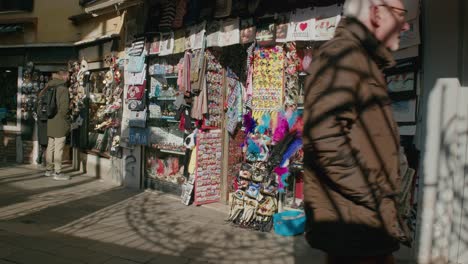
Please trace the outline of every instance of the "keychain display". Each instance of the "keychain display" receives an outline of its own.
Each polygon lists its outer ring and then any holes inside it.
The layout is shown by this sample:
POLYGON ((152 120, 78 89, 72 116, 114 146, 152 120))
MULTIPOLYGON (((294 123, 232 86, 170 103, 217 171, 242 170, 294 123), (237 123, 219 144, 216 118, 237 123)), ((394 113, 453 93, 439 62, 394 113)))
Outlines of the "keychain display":
POLYGON ((223 133, 219 130, 210 130, 212 131, 197 134, 197 155, 195 183, 195 189, 194 204, 199 205, 219 201, 221 197, 221 173, 222 151, 222 137, 223 133))
POLYGON ((285 101, 285 105, 289 106, 292 105, 297 105, 299 102, 299 80, 298 71, 301 67, 301 61, 297 53, 296 46, 297 45, 293 42, 286 44, 286 52, 285 75, 285 90, 284 95, 285 101))
POLYGON ((221 126, 223 114, 223 83, 224 79, 223 74, 223 68, 215 56, 211 51, 207 50, 206 53, 207 58, 206 81, 207 88, 208 108, 208 113, 204 120, 204 127, 209 128, 220 128, 221 126))

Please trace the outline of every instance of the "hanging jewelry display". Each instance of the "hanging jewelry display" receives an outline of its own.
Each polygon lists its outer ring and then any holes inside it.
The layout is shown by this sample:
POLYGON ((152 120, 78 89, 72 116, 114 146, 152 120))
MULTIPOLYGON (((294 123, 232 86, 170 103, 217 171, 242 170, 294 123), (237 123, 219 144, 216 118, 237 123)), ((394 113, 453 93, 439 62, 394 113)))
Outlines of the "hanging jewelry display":
POLYGON ((297 105, 299 102, 299 80, 298 69, 301 63, 298 55, 297 54, 296 45, 294 41, 289 43, 285 44, 286 56, 285 71, 285 94, 284 92, 285 104, 286 106, 297 105))
POLYGON ((49 76, 46 75, 34 69, 34 64, 30 61, 24 68, 22 79, 21 92, 21 115, 22 119, 26 120, 30 118, 35 114, 36 110, 37 100, 38 100, 37 95, 45 86, 49 80, 49 76))
POLYGON ((211 51, 207 50, 206 53, 207 59, 206 80, 207 86, 208 108, 208 114, 204 120, 204 128, 220 128, 222 123, 223 107, 223 68, 217 59, 211 51))
POLYGON ((84 101, 83 101, 86 96, 84 79, 85 74, 88 70, 88 66, 86 61, 82 60, 81 62, 75 61, 69 63, 68 68, 70 75, 70 84, 69 88, 70 104, 70 112, 71 118, 74 122, 72 124, 72 129, 78 128, 82 124, 82 120, 83 120, 80 116, 80 112, 84 107, 84 101))

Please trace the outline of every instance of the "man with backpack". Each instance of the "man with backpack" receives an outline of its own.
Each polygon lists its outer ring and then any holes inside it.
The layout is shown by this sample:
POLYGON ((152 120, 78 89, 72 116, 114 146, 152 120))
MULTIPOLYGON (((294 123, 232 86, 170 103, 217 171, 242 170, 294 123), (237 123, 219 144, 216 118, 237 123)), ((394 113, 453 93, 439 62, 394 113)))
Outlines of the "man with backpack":
POLYGON ((53 176, 53 180, 67 180, 71 179, 68 175, 62 174, 62 158, 66 137, 70 130, 70 125, 68 117, 69 105, 69 97, 68 88, 65 86, 70 74, 64 69, 52 75, 52 79, 48 84, 45 93, 47 93, 46 98, 41 106, 41 111, 48 117, 47 126, 48 145, 46 158, 47 164, 45 176, 53 176))

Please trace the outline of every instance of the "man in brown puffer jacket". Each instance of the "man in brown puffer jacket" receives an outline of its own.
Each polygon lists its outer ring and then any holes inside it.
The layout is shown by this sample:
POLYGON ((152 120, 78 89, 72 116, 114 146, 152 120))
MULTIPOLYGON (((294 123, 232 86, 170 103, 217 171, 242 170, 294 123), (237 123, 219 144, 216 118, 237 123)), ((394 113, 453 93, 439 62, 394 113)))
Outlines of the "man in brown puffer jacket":
POLYGON ((397 197, 401 179, 399 173, 399 139, 398 128, 393 117, 385 80, 381 70, 395 64, 390 51, 399 49, 399 34, 409 28, 405 18, 406 11, 400 0, 348 0, 345 4, 345 15, 338 27, 334 38, 321 47, 308 71, 309 75, 306 84, 304 119, 304 164, 305 168, 304 185, 305 212, 307 217, 306 230, 306 239, 312 247, 325 251, 328 255, 328 263, 367 263, 377 264, 394 263, 392 253, 399 249, 399 242, 408 243, 409 239, 404 224, 397 214, 397 197))

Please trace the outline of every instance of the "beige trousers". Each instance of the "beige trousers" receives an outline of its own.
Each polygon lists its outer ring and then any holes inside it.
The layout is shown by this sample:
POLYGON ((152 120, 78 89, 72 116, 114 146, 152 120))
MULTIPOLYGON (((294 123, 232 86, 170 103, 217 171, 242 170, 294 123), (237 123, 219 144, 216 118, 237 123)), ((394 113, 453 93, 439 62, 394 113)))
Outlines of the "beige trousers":
POLYGON ((53 171, 55 166, 55 173, 59 174, 60 172, 61 174, 62 167, 62 163, 63 151, 65 143, 66 137, 57 138, 49 137, 48 138, 47 154, 46 157, 47 165, 46 169, 49 171, 53 171))

